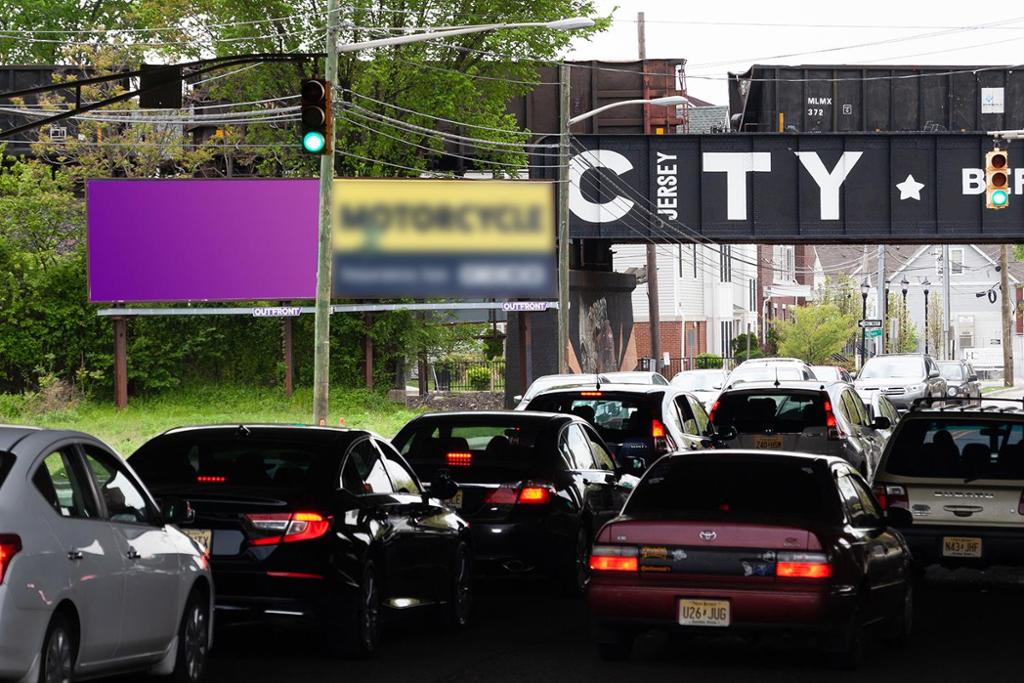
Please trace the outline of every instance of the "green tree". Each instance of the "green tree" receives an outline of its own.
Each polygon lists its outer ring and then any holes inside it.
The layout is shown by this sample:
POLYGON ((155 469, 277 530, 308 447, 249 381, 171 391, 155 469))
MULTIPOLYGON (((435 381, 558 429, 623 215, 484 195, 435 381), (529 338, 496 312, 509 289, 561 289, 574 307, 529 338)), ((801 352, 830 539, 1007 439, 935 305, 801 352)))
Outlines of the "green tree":
POLYGON ((743 333, 733 338, 731 345, 734 359, 737 364, 749 359, 760 358, 764 356, 759 344, 759 340, 756 334, 752 333, 743 333))
POLYGON ((939 292, 933 290, 929 292, 928 303, 928 320, 926 332, 929 346, 929 353, 936 357, 940 356, 942 352, 945 337, 944 330, 944 319, 942 301, 939 292))
POLYGON ((810 364, 825 364, 830 362, 833 355, 841 352, 845 347, 856 324, 856 318, 843 314, 833 303, 810 305, 794 309, 792 319, 783 322, 778 326, 779 336, 779 355, 799 358, 810 364))
POLYGON ((917 351, 918 339, 918 330, 911 320, 908 309, 900 294, 890 293, 887 309, 886 331, 887 339, 887 352, 892 353, 911 353, 917 351), (895 319, 896 334, 895 338, 889 336, 893 328, 895 319))

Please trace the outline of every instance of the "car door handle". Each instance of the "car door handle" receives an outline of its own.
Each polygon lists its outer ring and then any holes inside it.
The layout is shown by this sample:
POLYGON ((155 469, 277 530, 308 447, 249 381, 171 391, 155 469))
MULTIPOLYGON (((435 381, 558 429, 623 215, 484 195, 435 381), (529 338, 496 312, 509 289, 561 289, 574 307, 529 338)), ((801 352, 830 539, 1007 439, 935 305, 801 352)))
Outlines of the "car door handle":
POLYGON ((67 553, 67 559, 71 561, 75 561, 82 560, 84 556, 83 551, 75 549, 77 550, 72 550, 67 553))
POLYGON ((130 547, 126 554, 127 559, 132 560, 137 560, 141 558, 141 556, 135 548, 130 547))

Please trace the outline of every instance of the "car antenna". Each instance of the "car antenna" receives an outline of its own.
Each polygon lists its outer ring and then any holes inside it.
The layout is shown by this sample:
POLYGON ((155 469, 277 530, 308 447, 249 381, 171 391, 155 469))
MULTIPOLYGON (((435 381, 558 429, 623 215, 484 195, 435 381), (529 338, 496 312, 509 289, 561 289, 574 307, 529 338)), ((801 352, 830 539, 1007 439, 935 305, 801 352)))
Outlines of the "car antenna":
POLYGON ((778 369, 776 366, 775 371, 775 380, 774 385, 777 389, 781 384, 778 374, 778 369))

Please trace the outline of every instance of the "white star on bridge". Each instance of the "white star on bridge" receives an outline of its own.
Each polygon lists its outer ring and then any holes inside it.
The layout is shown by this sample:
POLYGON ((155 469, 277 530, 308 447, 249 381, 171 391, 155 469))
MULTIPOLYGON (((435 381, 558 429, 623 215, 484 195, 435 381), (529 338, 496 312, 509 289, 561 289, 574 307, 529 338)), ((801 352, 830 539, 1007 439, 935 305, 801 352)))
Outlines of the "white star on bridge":
POLYGON ((912 174, 907 176, 906 180, 896 185, 900 192, 900 200, 912 199, 920 201, 920 192, 926 186, 915 180, 912 174))

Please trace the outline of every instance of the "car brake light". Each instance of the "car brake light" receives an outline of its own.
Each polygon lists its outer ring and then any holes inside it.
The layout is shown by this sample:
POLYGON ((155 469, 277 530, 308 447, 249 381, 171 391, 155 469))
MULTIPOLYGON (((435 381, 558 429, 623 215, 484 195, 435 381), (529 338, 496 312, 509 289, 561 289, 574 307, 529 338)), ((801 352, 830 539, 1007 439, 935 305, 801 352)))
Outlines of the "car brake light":
POLYGON ((844 440, 847 436, 839 427, 834 413, 830 401, 826 400, 824 406, 827 434, 827 438, 833 441, 844 440))
POLYGON ((462 467, 469 467, 472 462, 472 452, 449 452, 446 457, 446 461, 449 466, 462 467))
POLYGON ((593 547, 589 561, 590 570, 597 571, 620 572, 638 572, 638 549, 634 546, 603 546, 599 545, 593 547))
POLYGON ((909 509, 909 500, 906 489, 902 486, 896 485, 885 485, 879 484, 874 487, 873 491, 878 502, 883 510, 894 507, 909 509))
POLYGON ((485 499, 484 504, 497 505, 513 505, 517 504, 530 505, 544 505, 550 502, 554 489, 550 485, 541 483, 527 482, 518 487, 514 485, 502 485, 490 492, 485 499))
POLYGON ((7 570, 13 557, 22 549, 21 541, 19 536, 10 534, 0 534, 0 584, 2 584, 7 570))
POLYGON ((783 552, 777 554, 776 571, 776 576, 782 578, 819 579, 826 579, 832 576, 832 568, 826 555, 819 553, 795 553, 783 552))
POLYGON ((655 419, 652 422, 652 437, 656 439, 665 437, 666 431, 664 426, 659 420, 655 419))
POLYGON ((715 415, 718 408, 719 408, 720 402, 719 400, 716 400, 712 406, 709 415, 709 419, 713 424, 715 421, 715 415))
POLYGON ((325 535, 330 525, 330 520, 318 513, 308 512, 297 512, 295 513, 270 513, 250 514, 245 516, 253 530, 265 535, 250 539, 250 545, 270 545, 316 539, 325 535))
POLYGON ((227 477, 223 476, 200 475, 196 477, 196 483, 225 483, 227 477))
POLYGON ((579 393, 581 397, 585 397, 592 398, 601 397, 604 393, 600 391, 583 391, 579 393))

